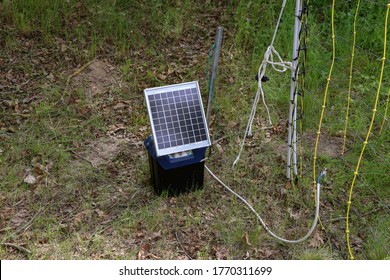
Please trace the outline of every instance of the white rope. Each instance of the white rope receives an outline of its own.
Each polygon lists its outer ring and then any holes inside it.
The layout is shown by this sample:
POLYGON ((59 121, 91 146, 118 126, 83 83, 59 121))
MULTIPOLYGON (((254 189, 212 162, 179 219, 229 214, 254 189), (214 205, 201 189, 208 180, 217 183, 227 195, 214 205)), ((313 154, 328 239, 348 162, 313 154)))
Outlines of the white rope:
POLYGON ((250 137, 252 134, 252 126, 255 114, 259 94, 261 95, 263 103, 267 111, 269 123, 272 127, 272 123, 268 107, 265 101, 265 97, 264 91, 262 87, 262 79, 265 74, 267 65, 270 64, 274 70, 281 73, 291 69, 292 63, 288 61, 288 62, 283 61, 280 55, 272 45, 267 48, 267 50, 264 55, 264 58, 259 68, 258 73, 259 80, 258 83, 258 89, 256 94, 257 98, 257 102, 254 102, 253 106, 254 112, 250 119, 250 127, 248 133, 250 137), (274 60, 274 55, 276 55, 278 60, 276 63, 274 60))
POLYGON ((245 199, 230 188, 224 183, 205 165, 205 168, 210 174, 213 177, 224 187, 230 192, 243 202, 257 217, 261 224, 264 228, 270 235, 278 240, 283 242, 295 244, 298 243, 305 241, 313 232, 317 224, 319 215, 320 195, 320 180, 322 176, 325 176, 326 172, 326 170, 322 172, 321 173, 318 179, 316 193, 316 207, 314 220, 310 228, 306 234, 306 235, 299 239, 295 240, 286 239, 278 236, 269 229, 261 217, 256 211, 245 199))
POLYGON ((233 164, 233 169, 240 158, 245 142, 247 136, 252 136, 252 127, 256 112, 257 105, 259 101, 261 96, 263 104, 266 109, 268 117, 269 124, 272 128, 272 123, 270 114, 269 109, 266 103, 264 91, 262 85, 262 79, 266 73, 267 65, 270 64, 275 71, 280 72, 285 72, 293 67, 291 62, 283 61, 280 55, 273 46, 277 33, 281 20, 286 3, 287 0, 284 0, 282 6, 277 23, 272 40, 270 45, 265 52, 263 60, 260 65, 258 71, 258 87, 253 103, 247 126, 245 132, 244 136, 240 145, 240 149, 237 157, 233 164), (278 61, 274 61, 274 57, 275 55, 278 61))

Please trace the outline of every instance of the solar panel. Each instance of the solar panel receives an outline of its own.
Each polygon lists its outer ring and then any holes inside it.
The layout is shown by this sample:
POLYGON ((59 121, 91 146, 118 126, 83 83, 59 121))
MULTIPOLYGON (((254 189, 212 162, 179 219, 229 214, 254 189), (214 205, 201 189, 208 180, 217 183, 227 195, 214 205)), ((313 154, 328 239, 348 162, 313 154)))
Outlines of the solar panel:
POLYGON ((144 92, 146 100, 157 156, 161 156, 181 152, 198 148, 210 146, 210 139, 205 119, 204 111, 200 94, 198 81, 191 82, 159 87, 145 89, 144 92))

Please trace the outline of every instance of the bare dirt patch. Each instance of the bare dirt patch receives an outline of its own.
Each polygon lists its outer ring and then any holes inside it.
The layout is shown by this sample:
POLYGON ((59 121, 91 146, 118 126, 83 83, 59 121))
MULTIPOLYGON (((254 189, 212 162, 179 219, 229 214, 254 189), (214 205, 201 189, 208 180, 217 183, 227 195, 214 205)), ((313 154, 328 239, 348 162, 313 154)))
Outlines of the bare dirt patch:
MULTIPOLYGON (((106 60, 93 59, 94 60, 74 71, 69 86, 72 92, 81 91, 86 98, 88 110, 93 107, 95 108, 91 111, 103 109, 99 106, 105 103, 104 95, 111 92, 113 89, 118 87, 120 78, 115 66, 106 60)), ((93 167, 97 167, 108 164, 119 155, 123 149, 123 145, 129 140, 123 139, 116 134, 121 134, 124 130, 123 124, 118 127, 113 128, 110 127, 107 136, 103 136, 84 145, 81 148, 76 154, 77 156, 89 162, 93 167)), ((121 108, 114 107, 115 111, 121 108)))
MULTIPOLYGON (((343 144, 343 138, 335 136, 332 136, 324 133, 320 135, 318 147, 318 154, 329 156, 333 158, 335 158, 341 155, 342 148, 343 144)), ((314 151, 315 144, 317 135, 315 133, 311 132, 305 132, 302 137, 304 146, 311 151, 314 151)))
POLYGON ((108 62, 104 60, 94 59, 88 66, 85 70, 75 76, 73 80, 70 84, 71 88, 76 89, 83 89, 85 96, 89 98, 93 97, 97 95, 101 95, 107 92, 114 87, 118 85, 119 77, 118 73, 116 71, 116 67, 112 65, 108 62))
POLYGON ((97 167, 102 165, 107 164, 117 157, 122 150, 124 145, 126 141, 122 139, 118 139, 105 137, 93 141, 86 145, 83 151, 78 154, 93 165, 91 166, 97 167))

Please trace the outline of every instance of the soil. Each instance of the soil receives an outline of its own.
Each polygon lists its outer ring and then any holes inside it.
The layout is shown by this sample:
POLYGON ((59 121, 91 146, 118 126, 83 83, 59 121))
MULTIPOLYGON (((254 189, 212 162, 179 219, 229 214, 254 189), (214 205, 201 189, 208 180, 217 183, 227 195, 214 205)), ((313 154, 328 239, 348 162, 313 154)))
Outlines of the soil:
MULTIPOLYGON (((324 133, 320 136, 319 140, 318 149, 318 154, 321 155, 329 156, 330 157, 335 158, 341 155, 342 148, 343 144, 343 138, 339 137, 333 136, 324 133)), ((311 151, 314 151, 315 144, 317 135, 315 133, 311 132, 305 132, 302 137, 304 146, 311 151)))
POLYGON ((70 85, 74 89, 72 90, 82 89, 88 98, 101 95, 108 92, 109 90, 117 85, 119 80, 119 76, 114 66, 106 61, 97 59, 95 59, 90 63, 86 69, 76 76, 74 78, 70 85))
POLYGON ((80 154, 82 157, 88 161, 95 167, 110 163, 114 159, 119 155, 123 148, 123 146, 126 142, 125 140, 106 137, 102 137, 89 143, 80 154))

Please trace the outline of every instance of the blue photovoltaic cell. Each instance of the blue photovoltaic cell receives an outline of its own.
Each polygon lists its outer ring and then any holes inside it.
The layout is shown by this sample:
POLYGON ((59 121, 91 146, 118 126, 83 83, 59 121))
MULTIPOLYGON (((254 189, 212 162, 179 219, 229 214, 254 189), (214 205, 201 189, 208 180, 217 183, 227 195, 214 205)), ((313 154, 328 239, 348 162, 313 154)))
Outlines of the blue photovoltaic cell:
POLYGON ((210 141, 205 119, 201 98, 197 82, 188 83, 156 88, 146 89, 145 94, 147 101, 149 115, 155 140, 155 143, 158 155, 166 154, 183 151, 195 148, 210 146, 210 141))

